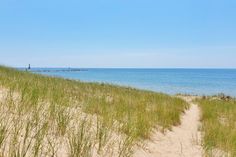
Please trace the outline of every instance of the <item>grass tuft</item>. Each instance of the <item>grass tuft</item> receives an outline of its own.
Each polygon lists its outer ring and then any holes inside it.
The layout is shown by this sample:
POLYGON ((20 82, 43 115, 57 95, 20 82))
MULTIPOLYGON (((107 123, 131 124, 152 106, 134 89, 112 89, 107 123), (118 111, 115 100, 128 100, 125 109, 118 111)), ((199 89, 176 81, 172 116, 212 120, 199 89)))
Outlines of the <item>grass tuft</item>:
POLYGON ((202 112, 202 118, 201 118, 203 126, 202 125, 202 130, 204 134, 204 146, 208 155, 213 153, 215 149, 220 149, 218 150, 223 151, 226 156, 236 156, 236 100, 234 99, 229 100, 214 98, 206 98, 202 99, 199 99, 198 102, 201 108, 202 112))

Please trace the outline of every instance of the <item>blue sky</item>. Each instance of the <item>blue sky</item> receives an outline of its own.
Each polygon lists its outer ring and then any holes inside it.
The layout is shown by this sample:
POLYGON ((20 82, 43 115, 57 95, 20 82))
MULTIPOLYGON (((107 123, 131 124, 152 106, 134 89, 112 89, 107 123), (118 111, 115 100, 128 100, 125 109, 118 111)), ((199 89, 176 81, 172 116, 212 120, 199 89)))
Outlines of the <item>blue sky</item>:
POLYGON ((236 0, 167 0, 163 1, 153 0, 59 0, 0 0, 0 64, 12 66, 26 66, 30 62, 32 66, 43 67, 126 67, 161 68, 165 67, 206 68, 236 68, 236 0))

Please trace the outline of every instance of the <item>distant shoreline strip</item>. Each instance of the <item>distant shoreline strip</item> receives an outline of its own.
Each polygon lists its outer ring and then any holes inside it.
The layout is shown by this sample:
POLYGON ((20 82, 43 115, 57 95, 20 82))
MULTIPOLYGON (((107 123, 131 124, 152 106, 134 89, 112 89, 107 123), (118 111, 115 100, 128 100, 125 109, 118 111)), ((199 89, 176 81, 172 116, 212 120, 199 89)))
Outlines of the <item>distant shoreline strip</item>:
POLYGON ((26 69, 26 71, 35 72, 76 72, 83 71, 87 71, 89 70, 81 69, 44 69, 40 70, 26 69))

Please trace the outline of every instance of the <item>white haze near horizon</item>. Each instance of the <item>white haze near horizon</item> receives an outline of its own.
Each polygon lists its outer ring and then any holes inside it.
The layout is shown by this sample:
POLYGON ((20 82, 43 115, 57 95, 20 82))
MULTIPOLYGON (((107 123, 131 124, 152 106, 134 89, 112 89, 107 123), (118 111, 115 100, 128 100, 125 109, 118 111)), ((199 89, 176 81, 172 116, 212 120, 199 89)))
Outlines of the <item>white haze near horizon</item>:
POLYGON ((164 49, 152 50, 148 49, 136 50, 115 50, 99 51, 95 50, 87 51, 76 51, 74 50, 70 52, 55 50, 51 52, 45 49, 43 53, 37 52, 35 53, 24 52, 14 53, 1 53, 5 51, 0 51, 1 56, 0 59, 0 64, 3 65, 15 67, 24 67, 30 64, 35 67, 74 67, 97 68, 153 68, 236 68, 236 48, 232 47, 220 48, 214 48, 190 49, 164 49))

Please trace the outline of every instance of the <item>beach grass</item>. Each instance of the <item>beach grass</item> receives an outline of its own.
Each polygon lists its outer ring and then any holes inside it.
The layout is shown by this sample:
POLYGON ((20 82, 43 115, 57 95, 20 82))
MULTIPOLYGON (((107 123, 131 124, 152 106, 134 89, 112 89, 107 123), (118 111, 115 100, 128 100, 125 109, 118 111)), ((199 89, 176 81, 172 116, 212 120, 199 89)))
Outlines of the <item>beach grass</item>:
POLYGON ((0 66, 0 87, 1 91, 0 100, 0 156, 52 156, 56 155, 73 157, 76 156, 110 156, 128 156, 132 155, 132 148, 136 143, 141 141, 150 137, 153 129, 158 129, 162 131, 169 129, 174 125, 180 124, 180 116, 189 106, 186 102, 178 98, 159 93, 112 85, 100 83, 86 83, 74 80, 45 76, 25 71, 21 71, 11 68, 0 66))
POLYGON ((208 97, 210 98, 199 99, 198 102, 201 108, 202 112, 202 125, 203 137, 204 145, 206 152, 207 156, 214 156, 217 154, 221 154, 225 156, 236 156, 236 101, 235 99, 231 99, 225 100, 218 98, 214 97, 216 98, 208 97))

